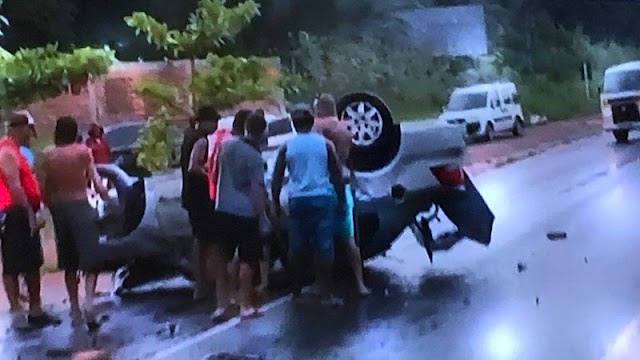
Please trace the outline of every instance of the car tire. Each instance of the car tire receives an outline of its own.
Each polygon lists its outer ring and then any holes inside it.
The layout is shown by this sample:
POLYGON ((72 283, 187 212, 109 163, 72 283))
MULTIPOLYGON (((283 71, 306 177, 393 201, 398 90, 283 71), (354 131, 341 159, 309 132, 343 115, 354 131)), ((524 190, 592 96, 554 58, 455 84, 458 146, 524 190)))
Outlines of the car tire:
POLYGON ((494 139, 495 135, 495 132, 493 124, 490 122, 488 122, 485 127, 484 138, 484 139, 486 142, 490 142, 494 139))
POLYGON ((109 167, 98 166, 97 171, 99 176, 104 179, 108 179, 108 181, 117 194, 117 205, 109 209, 109 214, 103 219, 99 220, 100 233, 108 239, 119 238, 128 235, 136 229, 140 223, 144 214, 145 208, 144 180, 139 180, 131 184, 131 180, 122 171, 118 171, 109 167))
POLYGON ((342 97, 337 104, 338 115, 342 121, 350 121, 350 128, 354 135, 353 142, 354 146, 351 151, 349 160, 350 166, 353 170, 366 172, 379 170, 388 165, 396 156, 399 150, 401 134, 399 125, 394 124, 392 115, 386 104, 377 96, 366 93, 354 93, 342 97))
POLYGON ((621 144, 622 143, 627 143, 629 139, 629 130, 613 130, 613 134, 615 138, 617 143, 621 144))
POLYGON ((518 137, 520 137, 524 135, 524 122, 519 116, 515 119, 512 131, 513 136, 518 137))

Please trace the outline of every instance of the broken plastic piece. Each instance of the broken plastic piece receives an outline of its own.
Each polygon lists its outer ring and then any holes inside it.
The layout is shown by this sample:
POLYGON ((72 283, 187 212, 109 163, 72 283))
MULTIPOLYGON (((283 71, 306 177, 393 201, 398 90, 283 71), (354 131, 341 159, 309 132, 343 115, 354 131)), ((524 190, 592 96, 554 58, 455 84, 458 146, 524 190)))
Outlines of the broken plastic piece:
POLYGON ((518 272, 520 273, 524 272, 527 268, 526 264, 522 262, 519 262, 517 265, 518 272))
POLYGON ((566 232, 558 231, 556 232, 548 232, 547 234, 547 238, 552 241, 561 240, 563 240, 567 238, 567 234, 566 232))

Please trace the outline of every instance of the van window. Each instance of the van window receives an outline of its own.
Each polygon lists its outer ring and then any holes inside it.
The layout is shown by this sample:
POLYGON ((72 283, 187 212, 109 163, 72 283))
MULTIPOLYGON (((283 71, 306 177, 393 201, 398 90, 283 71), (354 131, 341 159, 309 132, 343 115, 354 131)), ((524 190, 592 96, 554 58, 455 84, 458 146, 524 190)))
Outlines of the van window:
POLYGON ((459 111, 482 108, 487 108, 487 100, 488 94, 487 92, 475 93, 458 93, 454 92, 451 97, 446 109, 450 111, 459 111))
POLYGON ((629 91, 635 91, 640 90, 640 70, 630 70, 626 71, 618 71, 614 72, 606 73, 604 78, 603 91, 605 93, 613 93, 629 91))
POLYGON ((512 99, 510 95, 508 98, 507 96, 504 100, 505 105, 509 105, 512 104, 512 99))

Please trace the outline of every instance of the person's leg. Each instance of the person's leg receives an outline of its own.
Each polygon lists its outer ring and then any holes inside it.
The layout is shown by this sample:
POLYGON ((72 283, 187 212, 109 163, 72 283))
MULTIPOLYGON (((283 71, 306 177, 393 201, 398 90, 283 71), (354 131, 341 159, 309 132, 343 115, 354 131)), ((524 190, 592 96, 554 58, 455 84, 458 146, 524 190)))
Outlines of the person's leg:
MULTIPOLYGON (((16 238, 15 230, 12 228, 13 224, 9 223, 8 228, 5 224, 5 229, 2 235, 2 241, 1 246, 3 269, 3 284, 10 308, 10 312, 19 312, 24 310, 20 302, 20 296, 19 269, 17 269, 16 258, 19 254, 18 248, 19 244, 19 239, 16 238)), ((10 220, 10 213, 6 212, 4 215, 10 220)))
POLYGON ((43 264, 43 257, 39 234, 33 235, 29 225, 28 212, 27 208, 15 207, 8 211, 5 221, 4 238, 5 239, 3 248, 5 257, 5 274, 16 276, 15 281, 11 280, 12 292, 15 288, 14 294, 19 296, 19 284, 17 280, 17 274, 24 274, 25 280, 29 295, 29 308, 28 319, 30 324, 37 327, 43 327, 51 325, 59 324, 59 320, 52 317, 45 313, 42 308, 41 293, 41 280, 40 269, 43 264))
POLYGON ((292 284, 292 292, 295 298, 301 295, 303 271, 306 269, 304 262, 304 256, 309 247, 310 237, 313 233, 313 229, 309 228, 307 213, 309 209, 308 203, 308 199, 304 198, 293 198, 289 200, 289 212, 287 221, 288 241, 289 274, 292 284))
POLYGON ((263 254, 263 259, 260 263, 260 278, 261 280, 259 285, 256 290, 260 293, 264 293, 268 289, 269 283, 269 272, 271 267, 270 246, 268 242, 264 242, 262 247, 263 251, 262 256, 263 254))
POLYGON ((65 283, 69 298, 71 317, 74 324, 81 320, 81 311, 78 292, 79 282, 78 270, 79 266, 79 258, 78 253, 68 220, 65 216, 64 206, 59 208, 52 204, 49 209, 53 221, 58 261, 58 268, 65 272, 65 283))
POLYGON ((363 264, 360 250, 355 241, 355 227, 353 211, 354 201, 350 187, 347 185, 345 189, 346 207, 345 211, 341 214, 342 219, 338 219, 339 229, 338 237, 341 244, 343 244, 344 248, 349 260, 356 282, 357 290, 360 295, 365 296, 369 295, 370 291, 364 283, 363 270, 363 264))
POLYGON ((79 285, 79 279, 77 271, 65 270, 65 283, 68 295, 69 295, 70 311, 71 309, 72 316, 76 316, 81 313, 79 299, 78 291, 79 285))
POLYGON ((11 312, 19 312, 23 310, 22 306, 20 302, 19 283, 19 279, 17 275, 12 275, 4 274, 3 277, 3 283, 4 287, 8 300, 11 312))
POLYGON ((195 241, 193 249, 193 272, 195 285, 194 296, 193 294, 194 300, 200 300, 206 297, 206 287, 203 280, 206 270, 206 255, 204 252, 202 241, 204 234, 203 228, 202 213, 201 215, 203 209, 193 209, 189 211, 189 218, 192 229, 192 233, 194 237, 195 241))
POLYGON ((334 250, 335 221, 336 205, 335 197, 315 197, 313 203, 313 210, 306 212, 311 221, 310 225, 315 229, 313 238, 314 258, 314 266, 317 283, 320 294, 325 300, 329 300, 331 296, 334 250))
POLYGON ((240 311, 241 317, 246 317, 255 315, 258 311, 252 301, 254 270, 262 259, 262 245, 260 237, 259 224, 258 219, 250 219, 238 218, 238 229, 243 229, 237 232, 239 245, 238 254, 240 263, 239 274, 239 285, 238 298, 241 309, 240 311))
POLYGON ((231 287, 229 277, 229 266, 233 258, 235 252, 236 246, 233 242, 233 235, 234 231, 232 222, 231 224, 228 215, 220 213, 216 215, 218 225, 215 236, 216 238, 214 246, 219 257, 213 264, 216 286, 216 300, 217 304, 216 309, 210 317, 215 321, 225 318, 229 311, 231 303, 231 287))

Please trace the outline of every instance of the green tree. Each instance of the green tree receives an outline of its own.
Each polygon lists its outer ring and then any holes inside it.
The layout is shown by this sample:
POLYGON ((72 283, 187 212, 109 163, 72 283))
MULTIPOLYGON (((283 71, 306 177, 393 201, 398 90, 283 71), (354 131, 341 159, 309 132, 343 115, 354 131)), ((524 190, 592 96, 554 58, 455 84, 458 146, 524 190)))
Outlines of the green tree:
MULTIPOLYGON (((175 58, 181 57, 190 59, 192 76, 196 76, 195 60, 217 51, 228 42, 232 42, 251 22, 254 17, 260 14, 258 4, 253 0, 246 0, 233 7, 228 7, 225 0, 200 0, 196 9, 191 15, 186 28, 181 30, 169 29, 168 25, 154 18, 143 12, 136 12, 125 18, 126 23, 138 33, 146 36, 148 42, 156 46, 156 48, 167 52, 175 58)), ((198 99, 192 92, 192 99, 193 107, 197 106, 198 99)), ((243 59, 237 59, 240 63, 243 59)))

